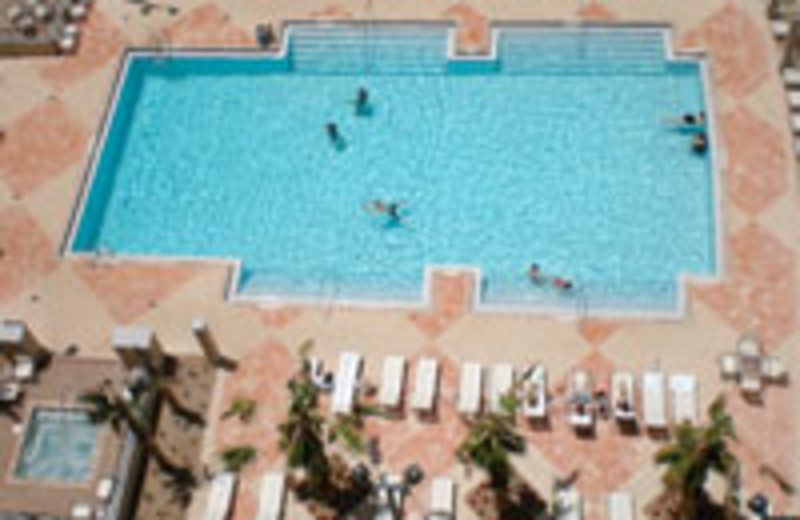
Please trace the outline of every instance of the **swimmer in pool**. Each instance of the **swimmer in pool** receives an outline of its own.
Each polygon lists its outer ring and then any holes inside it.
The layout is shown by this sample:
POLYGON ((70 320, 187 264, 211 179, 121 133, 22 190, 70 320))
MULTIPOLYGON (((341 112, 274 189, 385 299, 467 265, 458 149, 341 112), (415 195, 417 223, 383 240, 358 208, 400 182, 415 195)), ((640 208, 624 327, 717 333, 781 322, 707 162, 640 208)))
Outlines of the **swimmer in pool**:
POLYGON ((369 93, 365 87, 359 87, 357 91, 356 97, 354 102, 355 108, 355 112, 357 116, 364 116, 368 115, 371 111, 369 100, 369 93))
POLYGON ((529 266, 527 274, 530 281, 538 285, 544 283, 545 278, 538 264, 534 263, 529 266))
POLYGON ((386 215, 391 223, 400 223, 403 219, 401 212, 401 208, 407 204, 403 201, 399 202, 386 202, 376 199, 365 205, 365 210, 369 213, 376 215, 386 215))
POLYGON ((685 113, 679 118, 665 121, 666 124, 680 129, 690 130, 695 129, 702 129, 706 123, 705 112, 702 111, 697 113, 685 113))
POLYGON ((692 149, 695 153, 700 155, 704 154, 707 150, 708 146, 708 140, 705 132, 696 134, 693 138, 691 145, 692 149))

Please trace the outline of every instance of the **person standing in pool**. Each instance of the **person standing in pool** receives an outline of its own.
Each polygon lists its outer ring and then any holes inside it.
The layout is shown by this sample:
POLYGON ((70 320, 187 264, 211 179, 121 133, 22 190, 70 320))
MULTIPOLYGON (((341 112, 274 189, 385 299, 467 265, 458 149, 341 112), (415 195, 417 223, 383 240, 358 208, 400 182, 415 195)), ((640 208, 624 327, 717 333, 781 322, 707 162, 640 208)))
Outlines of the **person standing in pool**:
POLYGON ((370 111, 371 111, 369 101, 369 94, 366 88, 360 86, 357 91, 356 96, 354 103, 356 116, 364 116, 369 115, 370 111))
POLYGON ((691 145, 692 149, 696 154, 700 155, 704 154, 707 150, 708 146, 708 140, 706 134, 703 132, 697 134, 693 137, 691 145))
POLYGON ((538 264, 534 263, 530 265, 527 273, 529 280, 533 283, 539 285, 545 282, 545 278, 538 264))

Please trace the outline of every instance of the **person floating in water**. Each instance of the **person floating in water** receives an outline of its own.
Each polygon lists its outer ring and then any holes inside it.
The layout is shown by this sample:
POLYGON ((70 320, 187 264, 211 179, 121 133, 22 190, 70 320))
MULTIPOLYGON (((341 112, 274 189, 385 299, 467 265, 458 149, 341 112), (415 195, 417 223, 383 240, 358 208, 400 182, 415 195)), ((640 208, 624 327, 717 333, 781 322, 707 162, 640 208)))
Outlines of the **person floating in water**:
POLYGON ((693 151, 698 154, 702 155, 707 151, 708 145, 708 140, 706 134, 702 132, 695 135, 692 140, 691 146, 693 151))
POLYGON ((371 108, 369 100, 369 93, 367 89, 363 87, 359 87, 357 91, 356 96, 354 103, 355 107, 355 112, 357 116, 366 116, 371 114, 371 108))
POLYGON ((552 286, 559 289, 566 291, 573 289, 573 284, 570 280, 559 277, 554 277, 551 281, 552 286))
POLYGON ((679 129, 692 130, 699 130, 705 127, 706 121, 705 111, 702 111, 697 113, 685 113, 679 119, 667 120, 666 123, 679 129))
POLYGON ((530 266, 527 272, 528 277, 530 281, 538 285, 540 285, 545 282, 545 278, 538 264, 534 263, 530 265, 530 266))
POLYGON ((326 132, 331 143, 337 150, 341 150, 345 147, 346 143, 344 139, 340 133, 337 124, 332 122, 328 122, 325 126, 326 132))
POLYGON ((398 224, 402 222, 403 216, 401 211, 402 207, 406 205, 405 201, 395 202, 386 202, 376 199, 371 201, 365 206, 365 210, 370 213, 376 215, 385 215, 391 223, 398 224))

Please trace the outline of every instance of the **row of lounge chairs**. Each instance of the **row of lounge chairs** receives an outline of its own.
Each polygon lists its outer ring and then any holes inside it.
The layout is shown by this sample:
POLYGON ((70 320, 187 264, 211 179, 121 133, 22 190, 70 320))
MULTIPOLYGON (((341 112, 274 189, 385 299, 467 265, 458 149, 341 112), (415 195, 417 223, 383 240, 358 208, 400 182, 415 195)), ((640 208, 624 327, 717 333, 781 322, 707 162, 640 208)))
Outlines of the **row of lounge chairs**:
MULTIPOLYGON (((591 375, 584 371, 575 371, 570 376, 568 394, 568 421, 578 430, 593 429, 598 413, 609 416, 622 423, 636 423, 639 419, 639 401, 641 405, 641 419, 647 429, 661 429, 669 427, 668 404, 671 403, 672 423, 698 423, 698 386, 696 376, 681 374, 669 376, 659 370, 645 371, 641 376, 639 400, 635 375, 626 371, 612 374, 610 384, 610 403, 604 392, 596 393, 591 375)), ((504 396, 515 394, 519 399, 519 411, 523 417, 531 421, 546 420, 549 412, 548 380, 546 368, 540 364, 535 364, 518 374, 511 364, 495 364, 485 370, 480 364, 467 362, 462 364, 456 406, 458 413, 467 416, 480 415, 485 409, 489 413, 502 413, 504 396), (484 377, 488 371, 488 386, 484 387, 484 377)), ((336 376, 325 378, 318 375, 313 378, 333 392, 330 409, 336 414, 352 414, 361 384, 364 357, 354 352, 345 352, 340 356, 336 376)), ((414 381, 409 398, 409 408, 423 414, 434 412, 438 393, 440 365, 436 358, 422 358, 417 361, 414 381)), ((402 356, 389 356, 384 359, 377 399, 379 405, 388 410, 397 410, 402 406, 405 389, 407 362, 402 356)), ((312 360, 312 367, 321 367, 320 361, 312 360)))
MULTIPOLYGON (((556 491, 554 499, 555 520, 581 520, 583 517, 583 502, 581 496, 574 487, 568 487, 556 491)), ((635 503, 632 495, 627 492, 617 492, 609 494, 607 503, 608 513, 607 520, 636 520, 636 512, 635 503)))
POLYGON ((592 380, 586 372, 579 371, 572 374, 570 381, 569 412, 570 423, 578 430, 588 430, 594 427, 596 414, 602 413, 622 424, 635 425, 639 419, 638 401, 641 405, 641 418, 646 428, 655 430, 664 429, 669 426, 668 413, 668 400, 672 402, 672 423, 677 424, 686 423, 694 424, 698 421, 697 382, 696 377, 689 375, 672 375, 667 382, 667 377, 662 371, 646 371, 641 376, 641 398, 637 400, 635 375, 628 372, 616 372, 611 376, 610 387, 610 402, 606 403, 604 393, 599 400, 593 391, 592 380))
MULTIPOLYGON (((268 472, 262 478, 259 489, 257 514, 252 520, 284 520, 287 489, 286 476, 280 472, 268 472)), ((238 485, 237 473, 223 472, 214 477, 211 483, 203 520, 225 520, 230 517, 238 485)), ((430 490, 428 520, 454 520, 456 512, 456 486, 450 478, 441 477, 432 480, 430 490)), ((386 496, 378 496, 378 508, 372 520, 393 520, 393 516, 386 496)), ((394 504, 402 505, 403 497, 399 491, 394 498, 394 504)), ((388 492, 383 488, 382 493, 388 492)))
MULTIPOLYGON (((259 489, 257 513, 253 520, 284 520, 287 489, 285 474, 278 472, 269 472, 262 477, 259 489)), ((205 511, 204 520, 225 520, 230 517, 234 498, 237 490, 238 478, 235 473, 225 472, 218 475, 212 480, 205 511)), ((454 482, 449 477, 441 477, 431 480, 427 520, 456 520, 456 496, 457 490, 454 482)), ((583 516, 583 504, 581 496, 573 486, 556 491, 554 503, 558 520, 581 520, 583 516)), ((626 492, 616 492, 608 496, 608 520, 636 520, 634 497, 626 492)), ((378 508, 372 520, 390 520, 394 518, 388 505, 389 501, 387 496, 378 496, 378 508), (381 505, 388 506, 381 509, 381 505)), ((401 506, 404 498, 399 491, 397 496, 393 497, 395 504, 401 506)), ((383 493, 393 492, 383 489, 383 493)))

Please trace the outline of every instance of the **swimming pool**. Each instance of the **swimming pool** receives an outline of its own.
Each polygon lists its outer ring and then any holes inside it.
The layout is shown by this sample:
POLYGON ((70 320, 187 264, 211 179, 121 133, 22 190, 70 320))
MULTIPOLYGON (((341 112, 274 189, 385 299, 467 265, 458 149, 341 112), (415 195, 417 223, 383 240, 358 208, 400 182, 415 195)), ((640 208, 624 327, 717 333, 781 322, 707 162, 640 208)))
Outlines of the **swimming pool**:
POLYGON ((285 55, 233 54, 157 55, 135 52, 127 58, 71 246, 72 252, 138 257, 233 259, 242 262, 235 284, 240 297, 421 302, 428 266, 465 266, 481 271, 481 305, 669 311, 679 304, 679 278, 714 276, 718 262, 712 157, 691 152, 690 136, 664 124, 665 118, 706 109, 701 62, 669 59, 664 30, 656 28, 509 28, 495 32, 495 56, 485 59, 448 59, 449 31, 441 26, 368 26, 293 27, 285 55), (403 202, 403 218, 399 224, 364 210, 371 200, 403 202), (547 277, 562 277, 574 283, 572 291, 531 283, 526 270, 535 262, 547 277), (371 114, 356 116, 353 101, 360 86, 368 90, 371 114), (341 137, 341 146, 331 145, 325 126, 334 122, 341 137))
POLYGON ((25 436, 15 469, 15 477, 20 480, 59 483, 78 484, 87 482, 91 475, 92 465, 97 447, 99 426, 91 421, 88 413, 84 411, 46 408, 36 408, 32 413, 26 431, 25 436))

